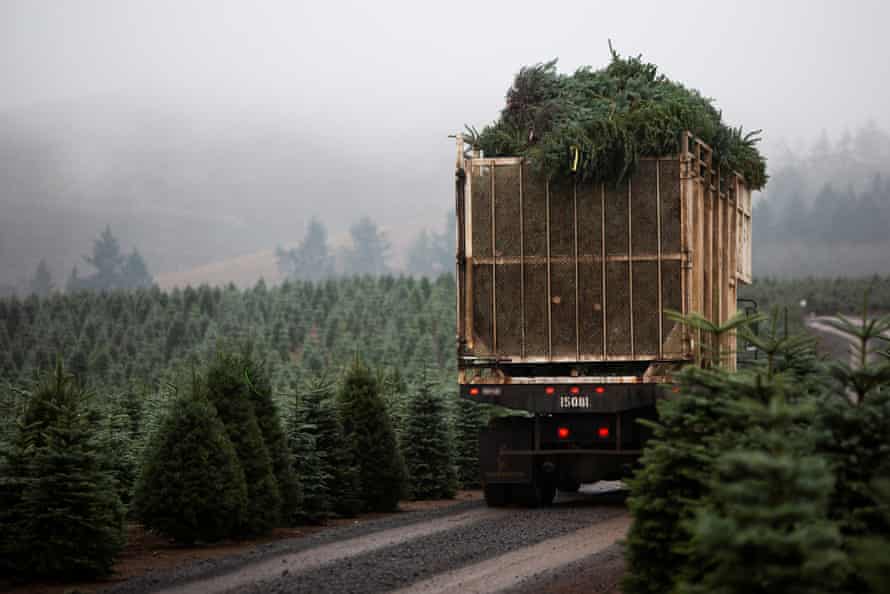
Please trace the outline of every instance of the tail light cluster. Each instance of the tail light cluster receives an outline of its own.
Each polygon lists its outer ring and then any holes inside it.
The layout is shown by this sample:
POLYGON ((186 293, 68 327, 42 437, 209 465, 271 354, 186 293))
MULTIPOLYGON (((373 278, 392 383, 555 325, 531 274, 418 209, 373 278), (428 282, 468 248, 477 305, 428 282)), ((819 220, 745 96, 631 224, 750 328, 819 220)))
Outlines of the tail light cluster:
MULTIPOLYGON (((581 388, 578 386, 571 386, 569 389, 569 393, 572 395, 579 395, 581 392, 581 388)), ((549 396, 556 394, 556 388, 553 386, 546 386, 545 389, 545 394, 549 396)), ((597 394, 605 394, 605 386, 596 386, 593 391, 597 394)))
MULTIPOLYGON (((566 440, 571 436, 571 432, 570 428, 561 426, 557 428, 557 437, 561 440, 566 440)), ((604 439, 609 438, 610 434, 610 428, 607 426, 601 426, 597 428, 596 434, 599 438, 604 439)))

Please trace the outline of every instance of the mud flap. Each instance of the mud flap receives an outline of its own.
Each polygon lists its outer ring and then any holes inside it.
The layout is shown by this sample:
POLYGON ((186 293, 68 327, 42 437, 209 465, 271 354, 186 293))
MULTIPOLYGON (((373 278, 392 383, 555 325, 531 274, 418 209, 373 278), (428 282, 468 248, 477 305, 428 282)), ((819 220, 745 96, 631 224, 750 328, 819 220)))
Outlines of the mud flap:
POLYGON ((480 433, 480 462, 484 484, 532 484, 534 477, 534 458, 530 456, 501 456, 501 452, 512 450, 532 450, 534 441, 534 420, 518 417, 504 417, 493 420, 489 427, 480 433))

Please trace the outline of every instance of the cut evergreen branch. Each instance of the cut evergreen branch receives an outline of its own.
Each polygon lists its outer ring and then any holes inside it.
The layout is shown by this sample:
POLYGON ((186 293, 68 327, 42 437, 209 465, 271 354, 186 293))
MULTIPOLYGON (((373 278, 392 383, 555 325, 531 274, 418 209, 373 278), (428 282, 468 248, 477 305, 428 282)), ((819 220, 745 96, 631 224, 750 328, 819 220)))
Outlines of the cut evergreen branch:
POLYGON ((557 59, 521 68, 506 95, 506 104, 499 119, 479 132, 468 126, 467 134, 471 142, 488 156, 524 156, 543 173, 554 178, 568 178, 575 175, 582 180, 618 182, 631 173, 641 157, 680 154, 682 134, 689 130, 715 150, 717 164, 726 171, 734 171, 742 175, 751 189, 762 189, 767 179, 765 158, 757 149, 760 131, 745 132, 742 128, 728 126, 711 99, 660 74, 656 65, 643 61, 641 57, 622 57, 610 45, 611 61, 605 68, 595 70, 588 66, 568 75, 557 73, 557 59))

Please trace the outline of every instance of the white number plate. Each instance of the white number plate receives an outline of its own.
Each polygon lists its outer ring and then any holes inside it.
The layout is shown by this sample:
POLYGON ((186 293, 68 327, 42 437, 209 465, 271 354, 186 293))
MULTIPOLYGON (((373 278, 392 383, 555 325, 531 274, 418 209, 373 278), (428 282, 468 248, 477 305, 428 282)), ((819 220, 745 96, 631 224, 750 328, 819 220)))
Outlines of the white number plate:
POLYGON ((590 407, 590 396, 560 396, 559 400, 560 408, 563 409, 584 409, 590 407))

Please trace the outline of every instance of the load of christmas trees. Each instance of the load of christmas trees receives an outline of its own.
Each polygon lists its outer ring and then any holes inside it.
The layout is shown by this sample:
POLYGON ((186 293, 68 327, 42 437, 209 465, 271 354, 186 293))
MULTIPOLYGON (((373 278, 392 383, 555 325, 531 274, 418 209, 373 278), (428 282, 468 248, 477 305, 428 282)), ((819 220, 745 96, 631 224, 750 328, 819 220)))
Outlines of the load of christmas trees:
POLYGON ((584 67, 569 75, 557 73, 555 60, 521 68, 506 95, 506 105, 497 121, 478 132, 469 128, 471 142, 487 156, 524 156, 544 174, 558 179, 576 175, 582 180, 617 182, 630 174, 640 157, 679 154, 681 134, 690 131, 714 149, 720 166, 743 175, 750 189, 761 189, 767 180, 765 159, 756 148, 759 131, 747 133, 727 125, 711 100, 659 73, 656 65, 645 62, 639 57, 622 57, 610 46, 612 60, 608 66, 600 70, 584 67))

